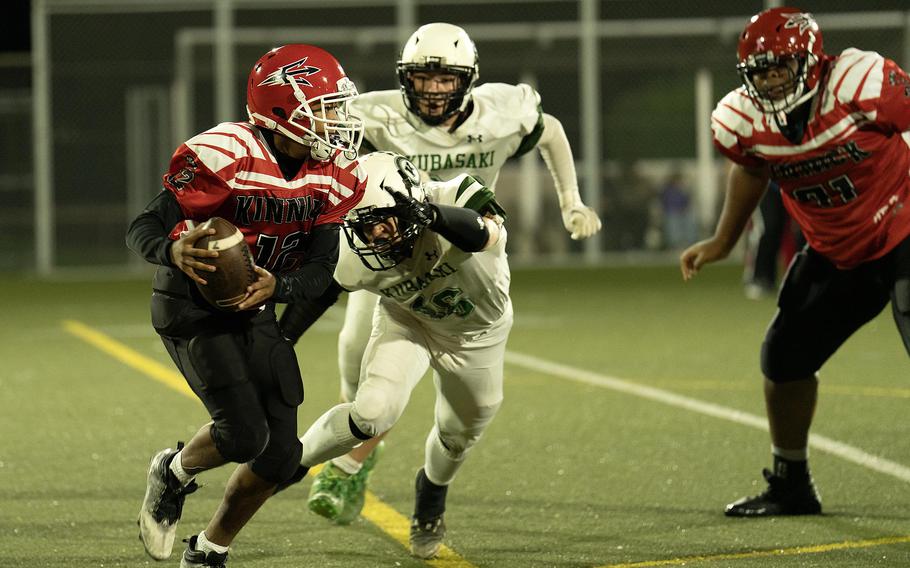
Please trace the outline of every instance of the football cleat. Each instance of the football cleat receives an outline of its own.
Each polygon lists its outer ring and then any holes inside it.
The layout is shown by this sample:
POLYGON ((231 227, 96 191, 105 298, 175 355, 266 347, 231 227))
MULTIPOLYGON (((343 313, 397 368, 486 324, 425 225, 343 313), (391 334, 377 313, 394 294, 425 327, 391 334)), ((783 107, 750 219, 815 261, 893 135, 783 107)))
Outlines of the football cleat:
POLYGON ((810 515, 821 514, 821 505, 819 495, 810 476, 796 480, 792 480, 774 475, 769 469, 763 469, 763 475, 768 483, 768 488, 762 493, 756 496, 743 498, 726 506, 724 515, 734 517, 759 517, 789 515, 810 515))
POLYGON ((350 475, 337 468, 332 462, 328 462, 316 476, 311 486, 307 504, 308 508, 313 512, 330 520, 334 521, 342 514, 351 486, 350 475))
POLYGON ((196 545, 198 536, 194 535, 189 540, 185 540, 188 544, 187 548, 184 552, 181 561, 180 568, 206 567, 207 568, 225 568, 227 560, 228 553, 205 552, 196 549, 196 545))
POLYGON ((435 518, 426 520, 418 520, 416 517, 412 518, 410 529, 409 538, 410 549, 412 555, 422 559, 428 560, 436 557, 442 545, 443 538, 445 537, 446 529, 443 515, 435 518))
POLYGON ((174 456, 183 448, 183 442, 178 442, 176 451, 169 448, 160 451, 152 458, 148 472, 146 493, 139 514, 138 523, 140 531, 139 536, 148 554, 156 560, 164 560, 170 557, 173 547, 177 523, 181 517, 185 496, 199 489, 195 481, 182 488, 169 469, 169 465, 174 456))
POLYGON ((379 443, 364 461, 359 471, 349 477, 350 486, 347 495, 342 511, 334 521, 336 524, 345 525, 352 523, 360 514, 363 508, 365 501, 365 495, 371 473, 377 462, 385 447, 385 441, 380 441, 379 443))

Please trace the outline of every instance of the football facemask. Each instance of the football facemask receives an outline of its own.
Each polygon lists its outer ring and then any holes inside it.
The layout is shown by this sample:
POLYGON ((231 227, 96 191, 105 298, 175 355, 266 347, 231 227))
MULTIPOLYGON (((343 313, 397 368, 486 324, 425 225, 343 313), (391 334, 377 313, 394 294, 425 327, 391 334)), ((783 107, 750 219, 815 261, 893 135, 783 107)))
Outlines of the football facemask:
POLYGON ((821 70, 820 62, 823 56, 823 40, 821 32, 813 16, 793 8, 782 7, 766 10, 753 17, 740 36, 737 53, 738 59, 737 70, 752 101, 764 113, 780 116, 791 111, 815 95, 818 89, 821 70), (757 85, 754 79, 760 73, 763 78, 775 69, 789 76, 782 85, 757 85))
POLYGON ((375 152, 361 158, 359 165, 367 175, 367 182, 363 197, 356 207, 345 216, 342 228, 351 249, 369 270, 380 271, 393 268, 411 256, 416 241, 422 231, 422 227, 407 220, 406 205, 395 199, 395 192, 420 201, 426 201, 426 196, 416 167, 402 156, 386 152, 375 152))
POLYGON ((403 48, 397 66, 400 87, 406 107, 429 125, 441 124, 457 113, 465 109, 470 99, 470 94, 479 76, 478 56, 474 44, 463 28, 446 23, 434 23, 422 26, 410 37, 403 48), (439 89, 427 88, 439 76, 451 76, 455 78, 453 88, 444 87, 439 89))

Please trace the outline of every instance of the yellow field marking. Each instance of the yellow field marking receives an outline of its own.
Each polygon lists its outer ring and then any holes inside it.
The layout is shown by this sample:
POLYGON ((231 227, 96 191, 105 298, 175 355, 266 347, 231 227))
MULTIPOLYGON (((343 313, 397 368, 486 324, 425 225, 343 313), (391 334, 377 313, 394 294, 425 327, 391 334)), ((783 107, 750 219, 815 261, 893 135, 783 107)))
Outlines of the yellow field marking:
MULTIPOLYGON (((180 374, 166 366, 135 351, 105 334, 77 321, 65 319, 62 323, 65 330, 132 368, 197 401, 199 401, 180 374)), ((408 549, 409 519, 386 504, 368 490, 361 515, 385 533, 408 549)), ((429 565, 438 568, 476 568, 472 564, 447 547, 443 545, 437 558, 426 562, 429 565)), ((310 475, 316 475, 322 466, 318 466, 310 470, 310 475)))
POLYGON ((132 368, 173 389, 193 399, 198 400, 182 376, 171 368, 142 355, 123 344, 100 332, 80 322, 72 320, 64 320, 62 323, 65 330, 132 368))
MULTIPOLYGON (((410 523, 409 519, 377 498, 373 493, 367 492, 362 516, 369 521, 380 528, 406 548, 410 548, 408 542, 410 523)), ((470 568, 474 566, 445 545, 444 544, 440 549, 438 557, 426 563, 437 568, 470 568)))
POLYGON ((879 546, 905 543, 910 542, 910 535, 906 536, 890 537, 857 541, 848 541, 837 543, 809 546, 803 546, 781 549, 712 555, 694 556, 671 559, 636 562, 607 565, 599 568, 638 568, 687 565, 697 562, 712 562, 726 560, 750 559, 764 557, 789 556, 820 553, 849 549, 868 548, 879 546))

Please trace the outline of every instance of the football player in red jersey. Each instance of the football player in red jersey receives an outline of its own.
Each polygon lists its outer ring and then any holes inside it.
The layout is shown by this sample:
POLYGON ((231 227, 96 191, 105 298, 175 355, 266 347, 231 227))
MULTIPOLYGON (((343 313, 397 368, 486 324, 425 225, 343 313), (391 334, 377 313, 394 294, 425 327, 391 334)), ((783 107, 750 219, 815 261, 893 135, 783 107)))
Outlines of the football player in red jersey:
POLYGON ((772 442, 773 470, 763 472, 768 484, 766 492, 727 505, 727 516, 819 514, 822 507, 808 468, 808 434, 816 407, 817 371, 849 336, 881 311, 891 299, 893 315, 905 346, 910 351, 910 215, 907 205, 910 192, 910 150, 906 133, 910 127, 910 79, 893 61, 873 52, 848 49, 836 56, 823 53, 822 33, 812 16, 795 8, 772 8, 753 17, 738 42, 738 69, 745 84, 722 98, 711 117, 715 146, 732 162, 724 207, 714 236, 690 246, 679 258, 683 279, 690 280, 702 266, 728 256, 771 179, 780 186, 785 207, 802 229, 808 244, 793 260, 779 294, 777 311, 760 350, 765 400, 772 442))
POLYGON ((357 91, 333 56, 311 45, 289 45, 270 50, 254 66, 248 79, 247 102, 249 122, 224 122, 186 141, 175 152, 161 192, 131 224, 127 237, 128 246, 157 267, 151 305, 152 323, 190 387, 202 401, 212 418, 185 446, 162 450, 151 459, 145 498, 139 515, 140 537, 149 555, 158 560, 169 558, 185 496, 196 489, 195 475, 231 461, 240 464, 228 483, 222 504, 204 531, 190 539, 180 566, 224 566, 231 541, 279 484, 306 473, 299 468, 301 445, 297 437, 296 411, 303 398, 303 385, 292 345, 281 337, 275 315, 274 302, 302 301, 320 295, 331 282, 338 255, 340 225, 345 214, 361 199, 365 178, 354 161, 362 130, 361 122, 348 113, 348 104, 357 91), (205 262, 218 253, 194 247, 197 239, 214 231, 194 226, 215 215, 227 219, 239 228, 255 257, 257 277, 237 312, 221 312, 205 302, 196 288, 214 268, 205 262))

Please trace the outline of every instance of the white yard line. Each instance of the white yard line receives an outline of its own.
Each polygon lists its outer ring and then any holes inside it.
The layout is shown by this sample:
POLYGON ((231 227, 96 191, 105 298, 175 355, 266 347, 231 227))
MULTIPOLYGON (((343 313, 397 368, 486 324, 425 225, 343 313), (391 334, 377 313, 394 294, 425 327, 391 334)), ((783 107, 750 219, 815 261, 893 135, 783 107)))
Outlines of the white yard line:
MULTIPOLYGON (((766 418, 719 405, 684 396, 660 389, 639 384, 626 380, 554 362, 533 356, 512 351, 506 351, 506 360, 508 364, 571 381, 609 389, 631 395, 766 431, 768 430, 766 418)), ((910 482, 910 468, 895 462, 872 455, 860 449, 818 434, 810 434, 809 445, 814 449, 825 452, 874 471, 892 476, 906 482, 910 482)))

